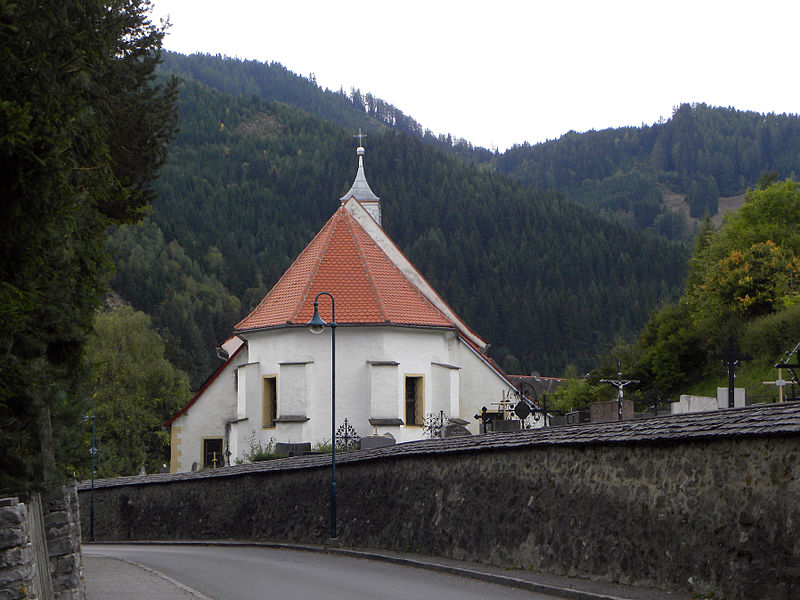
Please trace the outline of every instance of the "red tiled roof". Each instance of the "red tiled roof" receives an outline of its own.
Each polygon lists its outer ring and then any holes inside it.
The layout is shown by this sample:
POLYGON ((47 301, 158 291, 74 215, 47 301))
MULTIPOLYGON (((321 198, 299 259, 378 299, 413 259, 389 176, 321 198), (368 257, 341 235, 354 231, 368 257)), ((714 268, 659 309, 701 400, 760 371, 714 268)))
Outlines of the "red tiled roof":
MULTIPOLYGON (((399 269, 343 205, 338 209, 256 308, 235 327, 238 332, 287 325, 305 325, 313 316, 313 300, 320 291, 330 292, 336 300, 336 324, 383 324, 443 327, 455 327, 454 323, 425 297, 419 290, 399 269)), ((330 310, 327 299, 320 299, 320 310, 322 318, 330 322, 330 310)))

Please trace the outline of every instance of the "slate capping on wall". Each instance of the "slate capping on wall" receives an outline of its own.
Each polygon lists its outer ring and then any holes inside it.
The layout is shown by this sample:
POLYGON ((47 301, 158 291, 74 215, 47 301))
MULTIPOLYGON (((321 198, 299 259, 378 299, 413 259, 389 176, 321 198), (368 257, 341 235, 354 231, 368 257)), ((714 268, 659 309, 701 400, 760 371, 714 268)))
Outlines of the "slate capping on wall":
MULTIPOLYGON (((800 402, 787 402, 705 412, 604 423, 593 423, 439 439, 423 440, 364 450, 337 453, 337 465, 387 458, 396 458, 447 453, 475 452, 532 446, 660 443, 732 437, 791 435, 800 433, 800 402)), ((236 476, 250 473, 315 468, 330 468, 330 455, 309 455, 184 473, 166 473, 95 480, 95 488, 151 484, 174 481, 236 476)), ((90 482, 84 481, 77 486, 79 490, 90 490, 90 482)))

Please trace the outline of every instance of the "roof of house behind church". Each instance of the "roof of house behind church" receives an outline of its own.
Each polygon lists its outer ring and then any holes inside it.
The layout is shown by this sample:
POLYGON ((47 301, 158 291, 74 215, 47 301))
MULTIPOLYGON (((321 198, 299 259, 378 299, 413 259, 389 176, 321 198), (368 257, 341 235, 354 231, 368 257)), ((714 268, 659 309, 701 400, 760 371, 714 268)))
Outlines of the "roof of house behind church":
MULTIPOLYGON (((324 291, 334 295, 337 324, 384 324, 443 327, 457 326, 419 290, 396 265, 349 211, 346 205, 342 205, 298 257, 258 306, 234 328, 238 331, 244 331, 289 325, 305 325, 313 316, 313 301, 317 294, 324 291)), ((326 305, 328 299, 320 299, 320 311, 324 319, 330 321, 330 310, 326 305)), ((355 210, 362 208, 350 205, 355 210)))

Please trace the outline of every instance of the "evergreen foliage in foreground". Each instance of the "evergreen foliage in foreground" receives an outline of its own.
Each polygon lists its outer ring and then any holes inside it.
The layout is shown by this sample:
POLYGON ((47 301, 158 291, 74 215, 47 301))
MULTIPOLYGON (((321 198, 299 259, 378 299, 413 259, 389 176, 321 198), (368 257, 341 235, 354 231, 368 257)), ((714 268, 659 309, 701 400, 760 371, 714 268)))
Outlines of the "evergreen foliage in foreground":
POLYGON ((174 84, 155 85, 152 78, 164 32, 148 21, 148 1, 66 0, 18 3, 0 0, 0 235, 0 490, 17 492, 60 482, 79 456, 88 457, 87 447, 79 445, 87 403, 81 400, 87 375, 82 352, 96 309, 105 294, 111 260, 107 248, 107 226, 139 217, 154 194, 151 182, 166 156, 167 144, 175 125, 174 84))

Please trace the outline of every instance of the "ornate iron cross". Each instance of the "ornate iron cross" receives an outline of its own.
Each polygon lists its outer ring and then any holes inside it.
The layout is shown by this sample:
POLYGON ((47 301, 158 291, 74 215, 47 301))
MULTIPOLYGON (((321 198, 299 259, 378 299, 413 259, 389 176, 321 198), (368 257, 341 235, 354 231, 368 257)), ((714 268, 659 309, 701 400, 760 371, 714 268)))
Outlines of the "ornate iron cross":
POLYGON ((344 423, 337 429, 335 442, 338 449, 348 451, 355 448, 360 440, 361 439, 354 427, 349 423, 347 418, 345 418, 344 423))

